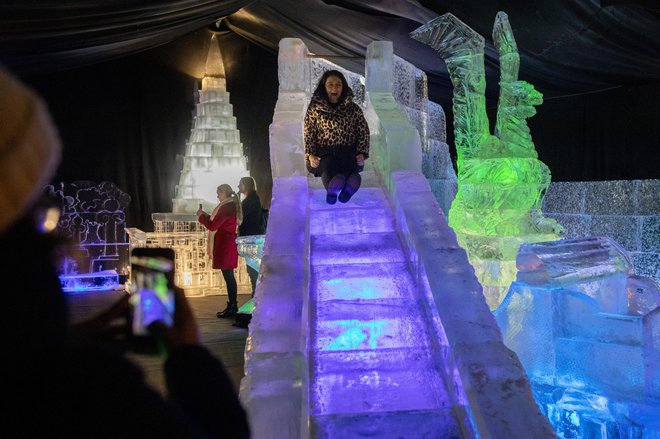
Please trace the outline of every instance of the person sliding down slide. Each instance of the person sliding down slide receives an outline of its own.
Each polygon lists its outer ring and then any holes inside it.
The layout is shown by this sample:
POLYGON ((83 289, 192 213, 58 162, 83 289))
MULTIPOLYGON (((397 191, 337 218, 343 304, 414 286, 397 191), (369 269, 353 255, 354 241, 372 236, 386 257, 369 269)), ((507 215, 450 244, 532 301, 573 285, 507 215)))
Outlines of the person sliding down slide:
POLYGON ((307 170, 316 177, 320 177, 327 192, 326 198, 327 204, 334 204, 338 201, 346 204, 357 191, 362 183, 359 172, 363 169, 365 160, 369 157, 369 128, 360 107, 352 101, 353 94, 343 74, 336 70, 329 70, 323 74, 312 96, 304 121, 305 158, 307 170))

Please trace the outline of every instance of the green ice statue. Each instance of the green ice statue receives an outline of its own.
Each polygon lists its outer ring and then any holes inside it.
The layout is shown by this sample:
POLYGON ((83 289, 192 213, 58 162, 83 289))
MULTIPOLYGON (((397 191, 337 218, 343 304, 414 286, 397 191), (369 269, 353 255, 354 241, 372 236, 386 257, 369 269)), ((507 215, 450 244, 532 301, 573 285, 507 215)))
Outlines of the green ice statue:
POLYGON ((412 38, 429 45, 439 52, 445 61, 454 87, 453 106, 458 185, 458 191, 449 212, 449 224, 454 230, 461 245, 467 252, 491 310, 499 306, 516 274, 515 258, 521 243, 557 240, 563 228, 555 221, 544 218, 541 211, 543 197, 550 183, 550 172, 546 165, 538 160, 526 120, 536 113, 534 106, 542 104, 542 95, 529 83, 518 80, 519 55, 507 15, 500 11, 496 17, 492 37, 500 55, 500 94, 494 135, 490 134, 485 102, 484 38, 451 14, 446 14, 417 29, 411 34, 412 38))

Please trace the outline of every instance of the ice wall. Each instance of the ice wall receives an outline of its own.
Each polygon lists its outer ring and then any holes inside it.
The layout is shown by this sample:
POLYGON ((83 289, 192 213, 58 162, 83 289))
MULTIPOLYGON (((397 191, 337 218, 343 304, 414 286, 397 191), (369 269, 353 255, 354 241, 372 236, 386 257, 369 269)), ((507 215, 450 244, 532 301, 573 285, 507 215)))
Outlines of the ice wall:
POLYGON ((499 12, 496 17, 492 38, 500 54, 500 97, 494 135, 491 134, 485 106, 484 38, 451 14, 446 14, 415 30, 410 36, 433 47, 445 60, 454 87, 453 110, 458 173, 458 192, 449 212, 449 223, 456 232, 460 245, 466 249, 491 309, 498 307, 515 275, 515 256, 520 243, 557 239, 561 228, 554 220, 543 218, 540 208, 543 196, 550 182, 550 171, 538 158, 525 120, 535 114, 534 106, 542 102, 541 96, 532 85, 518 79, 519 56, 514 38, 506 14, 499 12))
POLYGON ((630 180, 583 182, 552 182, 543 203, 544 215, 555 219, 565 227, 564 238, 572 239, 590 236, 610 236, 624 248, 630 255, 636 274, 651 278, 660 284, 660 180, 630 180))
POLYGON ((558 433, 565 437, 598 438, 634 437, 643 438, 659 437, 660 431, 660 325, 660 293, 657 285, 650 279, 634 275, 628 254, 614 241, 605 237, 588 238, 522 245, 517 259, 519 272, 504 301, 494 313, 503 334, 505 343, 518 354, 532 382, 536 398, 558 433))
POLYGON ((309 64, 306 60, 307 49, 301 40, 288 38, 280 41, 278 60, 279 95, 270 129, 270 147, 273 188, 269 218, 260 269, 259 282, 255 292, 254 305, 245 352, 245 375, 240 384, 240 398, 248 413, 252 438, 308 438, 307 407, 307 307, 309 242, 307 232, 308 198, 307 172, 304 165, 303 130, 302 125, 308 98, 306 92, 309 82, 309 64))

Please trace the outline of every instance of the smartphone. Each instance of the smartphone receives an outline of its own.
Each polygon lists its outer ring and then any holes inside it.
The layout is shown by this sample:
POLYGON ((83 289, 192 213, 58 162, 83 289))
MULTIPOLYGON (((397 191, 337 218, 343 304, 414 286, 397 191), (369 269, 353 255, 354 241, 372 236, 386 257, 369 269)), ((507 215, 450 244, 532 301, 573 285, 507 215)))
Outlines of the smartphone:
POLYGON ((172 326, 174 322, 175 300, 174 295, 174 264, 175 260, 174 251, 169 248, 134 248, 131 253, 130 261, 131 267, 131 280, 128 290, 131 295, 129 300, 131 312, 131 324, 132 335, 140 337, 150 335, 148 328, 154 321, 159 321, 168 326, 172 326))

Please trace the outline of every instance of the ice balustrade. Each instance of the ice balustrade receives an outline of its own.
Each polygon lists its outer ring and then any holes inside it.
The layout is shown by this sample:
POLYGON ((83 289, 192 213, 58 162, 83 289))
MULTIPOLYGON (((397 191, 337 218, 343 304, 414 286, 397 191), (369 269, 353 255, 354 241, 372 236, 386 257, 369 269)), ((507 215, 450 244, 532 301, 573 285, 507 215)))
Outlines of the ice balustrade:
POLYGON ((307 178, 304 162, 302 123, 308 99, 310 67, 306 46, 298 38, 280 40, 279 63, 279 96, 270 130, 271 159, 274 181, 269 223, 246 348, 245 377, 241 382, 240 397, 247 410, 254 438, 349 437, 361 434, 382 437, 415 437, 451 434, 467 437, 553 437, 553 430, 532 398, 527 378, 515 355, 506 348, 466 256, 446 222, 421 170, 421 148, 418 131, 402 122, 406 117, 387 92, 391 76, 392 44, 385 42, 372 43, 368 50, 366 82, 368 119, 372 136, 372 170, 365 171, 363 187, 348 205, 324 207, 318 182, 307 178), (429 385, 420 389, 418 380, 411 380, 404 370, 409 369, 429 385), (356 371, 354 362, 365 367, 356 371), (354 233, 357 225, 365 233, 354 233))
POLYGON ((660 435, 660 305, 660 293, 654 280, 634 275, 628 254, 614 241, 606 236, 521 245, 517 258, 519 272, 504 301, 494 312, 507 346, 517 353, 529 375, 536 399, 561 437, 591 438, 654 438, 660 435))
POLYGON ((537 112, 533 107, 542 103, 542 95, 529 83, 518 80, 519 56, 515 40, 506 14, 498 11, 493 30, 493 40, 500 57, 500 93, 494 135, 490 131, 485 102, 484 38, 451 14, 445 14, 417 29, 410 35, 415 39, 434 48, 445 61, 454 87, 453 101, 455 142, 457 153, 458 191, 449 211, 449 223, 456 233, 459 242, 467 252, 491 309, 495 309, 501 302, 516 274, 515 257, 521 243, 556 240, 562 228, 555 220, 543 217, 541 212, 542 200, 550 182, 550 171, 537 157, 526 120, 537 112))
MULTIPOLYGON (((209 233, 198 221, 195 214, 175 213, 152 213, 152 219, 154 226, 154 232, 146 232, 136 228, 125 228, 129 238, 129 250, 140 247, 155 248, 170 248, 174 251, 175 257, 174 280, 176 285, 183 289, 187 297, 227 294, 226 284, 220 271, 212 269, 212 258, 208 255, 207 242, 209 233)), ((237 267, 234 271, 238 289, 241 293, 251 291, 250 281, 246 268, 246 261, 240 256, 237 267)))

